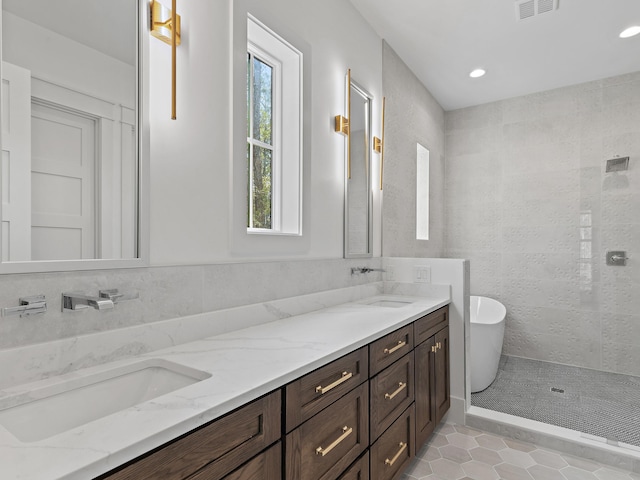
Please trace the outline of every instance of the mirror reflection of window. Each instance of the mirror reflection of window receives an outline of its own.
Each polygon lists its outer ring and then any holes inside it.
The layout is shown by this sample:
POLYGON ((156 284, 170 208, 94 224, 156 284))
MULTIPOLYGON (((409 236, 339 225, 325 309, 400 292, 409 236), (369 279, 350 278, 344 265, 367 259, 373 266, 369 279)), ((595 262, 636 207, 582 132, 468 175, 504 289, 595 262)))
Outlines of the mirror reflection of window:
POLYGON ((345 178, 346 184, 345 221, 345 258, 372 257, 372 200, 370 164, 371 158, 371 110, 372 96, 355 82, 351 78, 348 72, 348 80, 350 80, 348 100, 351 106, 347 110, 350 116, 349 121, 349 132, 347 149, 351 152, 345 154, 347 166, 345 178))
POLYGON ((429 150, 418 143, 417 146, 416 169, 416 239, 421 240, 429 240, 429 167, 430 165, 429 150))

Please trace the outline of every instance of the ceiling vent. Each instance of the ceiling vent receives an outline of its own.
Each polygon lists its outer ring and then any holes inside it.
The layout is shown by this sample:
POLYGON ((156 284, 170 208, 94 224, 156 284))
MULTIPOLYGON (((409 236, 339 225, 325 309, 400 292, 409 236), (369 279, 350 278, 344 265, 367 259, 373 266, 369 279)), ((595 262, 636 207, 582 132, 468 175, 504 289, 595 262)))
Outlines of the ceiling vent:
POLYGON ((534 17, 539 15, 557 10, 558 6, 558 0, 516 0, 516 16, 519 21, 534 17))

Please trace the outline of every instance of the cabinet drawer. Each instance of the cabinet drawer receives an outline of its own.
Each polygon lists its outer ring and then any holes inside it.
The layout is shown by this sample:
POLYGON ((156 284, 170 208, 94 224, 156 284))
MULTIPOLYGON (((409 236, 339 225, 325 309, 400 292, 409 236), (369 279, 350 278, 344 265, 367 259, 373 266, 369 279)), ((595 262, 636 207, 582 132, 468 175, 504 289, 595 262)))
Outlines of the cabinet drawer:
POLYGON ((394 480, 400 478, 403 472, 407 467, 415 455, 414 416, 414 404, 412 404, 370 448, 370 468, 371 480, 394 480))
POLYGON ((375 441, 414 400, 414 353, 410 352, 370 380, 370 424, 371 444, 375 441))
POLYGON ((369 454, 367 451, 363 456, 354 463, 338 480, 369 480, 369 454))
POLYGON ((287 480, 334 480, 355 460, 367 449, 369 437, 368 381, 356 388, 290 433, 286 437, 285 471, 287 480))
POLYGON ((407 325, 407 326, 393 332, 370 344, 369 349, 370 368, 369 369, 371 377, 378 373, 398 359, 405 355, 413 349, 413 325, 407 325))
POLYGON ((221 478, 220 472, 213 466, 206 467, 187 480, 281 480, 282 473, 281 468, 281 444, 279 442, 268 450, 254 458, 247 463, 230 474, 221 478))
POLYGON ((286 432, 290 431, 328 406, 358 385, 367 380, 368 376, 368 350, 366 346, 310 373, 286 386, 286 432))
POLYGON ((206 478, 221 478, 279 439, 281 434, 281 395, 279 390, 271 394, 253 402, 230 414, 190 433, 114 473, 101 478, 112 480, 145 480, 149 479, 182 480, 207 465, 218 473, 218 477, 202 477, 206 478))
POLYGON ((419 319, 414 322, 415 336, 415 344, 418 345, 433 336, 437 332, 448 325, 449 316, 448 313, 449 307, 445 306, 419 319))

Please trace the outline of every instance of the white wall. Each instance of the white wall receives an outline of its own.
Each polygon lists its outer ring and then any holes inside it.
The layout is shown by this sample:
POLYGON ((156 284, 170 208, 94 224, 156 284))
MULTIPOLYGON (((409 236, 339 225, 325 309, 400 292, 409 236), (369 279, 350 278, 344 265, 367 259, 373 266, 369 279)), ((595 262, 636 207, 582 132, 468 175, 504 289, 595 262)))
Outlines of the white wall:
MULTIPOLYGON (((182 18, 183 39, 178 51, 177 121, 170 121, 170 47, 154 38, 150 39, 151 149, 151 261, 153 265, 204 263, 250 258, 340 258, 343 254, 344 136, 334 133, 332 124, 335 114, 344 113, 344 78, 347 68, 351 68, 353 77, 374 96, 373 115, 373 135, 380 136, 381 80, 381 40, 349 3, 339 0, 304 2, 293 0, 269 0, 217 1, 195 0, 179 5, 182 18), (244 167, 245 157, 244 117, 245 101, 244 53, 246 49, 246 15, 248 11, 303 52, 305 81, 304 103, 305 117, 303 238, 247 238, 244 227, 245 182, 237 178, 244 167), (240 165, 234 174, 232 165, 240 165)), ((379 191, 375 195, 374 235, 375 255, 380 255, 379 191)), ((374 154, 373 177, 377 181, 378 159, 374 154)))
POLYGON ((135 108, 135 86, 136 72, 134 67, 67 38, 7 12, 2 13, 2 35, 5 40, 2 46, 2 56, 4 61, 26 68, 32 72, 32 76, 58 84, 95 97, 124 105, 130 108, 135 108))

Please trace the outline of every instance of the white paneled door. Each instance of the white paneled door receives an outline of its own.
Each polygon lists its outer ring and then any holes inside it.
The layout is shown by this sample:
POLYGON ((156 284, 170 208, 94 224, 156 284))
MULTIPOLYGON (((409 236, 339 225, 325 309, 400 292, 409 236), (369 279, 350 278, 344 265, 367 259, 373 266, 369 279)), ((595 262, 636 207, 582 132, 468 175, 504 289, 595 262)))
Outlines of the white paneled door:
POLYGON ((30 132, 31 78, 30 71, 5 62, 2 62, 2 155, 0 173, 0 192, 2 199, 2 208, 1 213, 2 229, 2 261, 27 261, 31 259, 31 243, 30 239, 31 219, 31 145, 30 132))
POLYGON ((96 145, 96 120, 73 111, 34 100, 31 106, 31 142, 32 158, 31 175, 32 197, 32 225, 31 229, 32 247, 32 260, 60 260, 96 258, 96 145))

